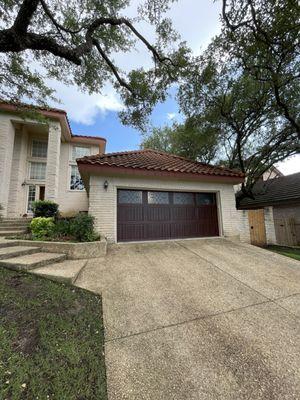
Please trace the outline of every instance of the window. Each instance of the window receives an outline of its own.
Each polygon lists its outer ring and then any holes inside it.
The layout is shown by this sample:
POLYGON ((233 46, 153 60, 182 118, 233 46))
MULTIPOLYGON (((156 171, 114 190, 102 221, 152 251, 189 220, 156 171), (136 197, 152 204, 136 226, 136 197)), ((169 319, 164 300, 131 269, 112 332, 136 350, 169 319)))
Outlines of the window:
POLYGON ((168 192, 164 192, 152 191, 154 192, 149 191, 148 194, 148 204, 169 204, 169 194, 168 192))
POLYGON ((206 205, 215 204, 215 194, 213 193, 197 193, 196 196, 196 204, 199 205, 206 205))
POLYGON ((84 185, 81 178, 78 168, 76 165, 72 165, 71 168, 70 188, 70 190, 84 190, 84 185))
POLYGON ((30 212, 32 211, 33 202, 35 201, 36 189, 37 188, 33 185, 30 185, 28 191, 28 202, 27 211, 30 212))
POLYGON ((86 147, 78 146, 73 146, 72 151, 72 160, 74 161, 78 158, 79 158, 90 155, 90 148, 86 147))
POLYGON ((124 190, 119 190, 118 193, 118 200, 120 204, 142 204, 142 191, 124 190))
POLYGON ((194 205, 194 194, 192 193, 182 193, 174 192, 174 204, 179 205, 194 205))
POLYGON ((45 158, 47 157, 47 142, 45 141, 32 140, 32 148, 31 155, 32 157, 45 158))
POLYGON ((39 180, 45 180, 46 172, 46 163, 32 162, 30 164, 30 179, 39 180))

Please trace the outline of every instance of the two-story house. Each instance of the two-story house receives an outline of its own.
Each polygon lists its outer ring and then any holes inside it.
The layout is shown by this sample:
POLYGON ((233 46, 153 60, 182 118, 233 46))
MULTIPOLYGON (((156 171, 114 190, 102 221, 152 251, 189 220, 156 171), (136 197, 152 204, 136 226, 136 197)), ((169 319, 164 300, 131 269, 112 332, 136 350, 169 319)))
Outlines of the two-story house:
POLYGON ((66 112, 62 110, 34 108, 28 106, 18 107, 8 103, 0 103, 0 203, 3 208, 2 213, 5 218, 17 218, 31 214, 33 200, 47 199, 57 202, 61 213, 65 215, 80 211, 87 211, 95 217, 95 229, 111 242, 221 236, 235 236, 239 234, 234 186, 244 181, 244 175, 239 171, 192 161, 177 156, 148 149, 105 154, 106 139, 99 137, 73 135, 70 128, 66 112))
POLYGON ((65 111, 56 109, 39 109, 39 115, 44 118, 32 119, 24 111, 3 102, 0 107, 0 203, 3 208, 2 214, 6 217, 18 217, 31 214, 32 205, 33 201, 47 199, 55 201, 59 204, 61 212, 66 214, 81 211, 88 211, 88 199, 82 183, 76 162, 76 158, 105 152, 106 139, 99 137, 91 137, 72 134, 65 111))

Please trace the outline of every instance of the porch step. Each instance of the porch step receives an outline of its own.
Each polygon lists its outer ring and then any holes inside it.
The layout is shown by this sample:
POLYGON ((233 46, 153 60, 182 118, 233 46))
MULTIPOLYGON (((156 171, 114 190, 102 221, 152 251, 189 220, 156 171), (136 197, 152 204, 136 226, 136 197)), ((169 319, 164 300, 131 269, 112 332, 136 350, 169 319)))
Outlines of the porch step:
POLYGON ((67 258, 66 254, 53 253, 49 253, 37 252, 37 253, 6 259, 0 260, 0 266, 6 267, 10 269, 19 270, 25 270, 25 271, 44 266, 58 262, 63 261, 67 258))
POLYGON ((4 227, 9 226, 18 227, 18 226, 22 228, 26 228, 31 224, 28 222, 22 222, 10 221, 6 221, 4 222, 0 220, 0 226, 4 227))
POLYGON ((16 245, 18 246, 1 247, 0 250, 0 260, 7 259, 19 256, 22 256, 35 253, 40 252, 40 248, 37 247, 21 246, 16 245))
POLYGON ((74 283, 82 269, 84 268, 87 263, 87 260, 68 260, 58 263, 50 264, 44 267, 37 268, 31 271, 30 272, 49 279, 61 282, 68 283, 74 283))
POLYGON ((15 225, 13 224, 9 225, 5 225, 5 226, 0 223, 0 230, 1 232, 5 231, 18 230, 22 230, 23 232, 27 231, 27 229, 28 227, 24 225, 25 226, 21 225, 15 225))
POLYGON ((16 235, 21 234, 25 232, 25 230, 21 230, 19 229, 17 230, 8 230, 0 231, 0 236, 3 237, 7 237, 16 235))

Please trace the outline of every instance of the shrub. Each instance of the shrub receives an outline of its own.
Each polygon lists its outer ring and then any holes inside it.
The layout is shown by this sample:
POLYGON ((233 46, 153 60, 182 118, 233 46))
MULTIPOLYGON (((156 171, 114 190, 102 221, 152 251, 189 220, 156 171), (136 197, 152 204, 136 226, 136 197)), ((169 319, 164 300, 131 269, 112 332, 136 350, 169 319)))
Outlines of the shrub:
POLYGON ((33 218, 30 224, 30 229, 32 233, 32 236, 34 240, 41 240, 46 239, 51 237, 53 233, 55 225, 52 217, 44 218, 46 217, 35 217, 37 218, 33 218))
POLYGON ((70 235, 74 237, 74 239, 80 241, 80 242, 87 241, 93 241, 99 239, 99 235, 96 234, 94 230, 94 217, 84 213, 78 213, 74 218, 70 220, 70 235))
POLYGON ((47 217, 45 218, 52 217, 57 217, 58 213, 58 204, 51 201, 45 200, 40 200, 33 203, 33 209, 34 217, 47 217))
POLYGON ((71 222, 69 218, 60 218, 55 221, 55 224, 53 232, 53 238, 57 238, 57 239, 71 236, 70 229, 70 222, 71 222))

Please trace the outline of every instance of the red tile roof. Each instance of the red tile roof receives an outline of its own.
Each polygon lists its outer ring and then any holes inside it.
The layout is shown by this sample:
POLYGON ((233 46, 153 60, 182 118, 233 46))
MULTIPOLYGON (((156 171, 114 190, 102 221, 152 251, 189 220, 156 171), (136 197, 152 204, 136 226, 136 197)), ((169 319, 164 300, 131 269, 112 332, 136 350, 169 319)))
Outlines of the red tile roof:
POLYGON ((78 164, 83 168, 85 164, 100 168, 104 167, 127 168, 130 170, 153 171, 184 174, 204 175, 228 177, 238 178, 242 181, 245 175, 240 171, 218 166, 214 166, 199 162, 189 160, 179 156, 166 153, 150 149, 141 150, 93 155, 77 159, 78 164))

